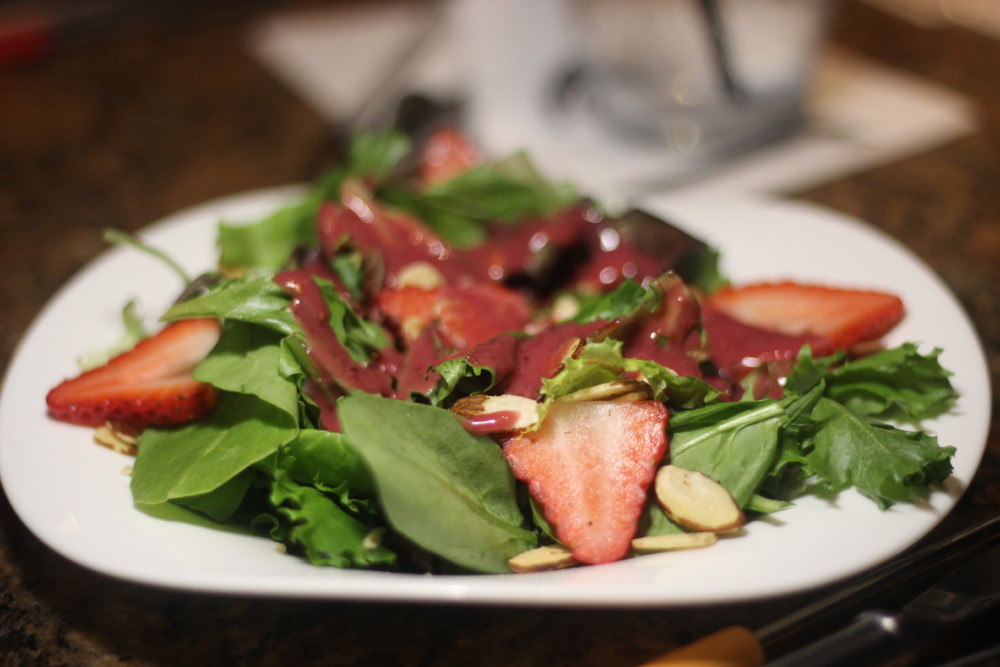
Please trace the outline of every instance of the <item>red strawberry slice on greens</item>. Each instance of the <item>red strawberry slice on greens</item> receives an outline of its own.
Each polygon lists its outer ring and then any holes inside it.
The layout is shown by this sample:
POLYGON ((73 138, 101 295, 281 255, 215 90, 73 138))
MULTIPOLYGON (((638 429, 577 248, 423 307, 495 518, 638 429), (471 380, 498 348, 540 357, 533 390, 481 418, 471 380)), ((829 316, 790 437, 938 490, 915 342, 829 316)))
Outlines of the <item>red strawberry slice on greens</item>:
POLYGON ((829 349, 815 352, 821 355, 836 350, 848 350, 861 343, 876 340, 890 331, 904 316, 903 302, 899 297, 883 292, 836 288, 791 282, 752 284, 723 288, 709 295, 704 308, 718 310, 741 323, 791 336, 818 336, 828 341, 829 349))
POLYGON ((459 129, 449 126, 436 129, 427 140, 422 149, 420 170, 421 180, 426 187, 433 186, 451 179, 481 164, 483 159, 480 153, 468 138, 459 129))
POLYGON ((569 548, 577 562, 592 564, 616 561, 627 555, 655 472, 667 449, 667 408, 659 401, 618 402, 606 401, 555 401, 537 430, 524 433, 503 443, 504 453, 515 477, 527 483, 530 493, 543 508, 545 517, 553 526, 558 539, 569 548))
POLYGON ((139 342, 134 348, 111 359, 104 365, 62 382, 48 393, 46 402, 52 417, 78 425, 98 426, 110 421, 141 428, 146 426, 178 424, 206 416, 216 404, 216 392, 212 385, 196 381, 193 376, 194 369, 214 347, 219 338, 220 328, 218 321, 209 317, 176 321, 168 325, 156 334, 139 342))

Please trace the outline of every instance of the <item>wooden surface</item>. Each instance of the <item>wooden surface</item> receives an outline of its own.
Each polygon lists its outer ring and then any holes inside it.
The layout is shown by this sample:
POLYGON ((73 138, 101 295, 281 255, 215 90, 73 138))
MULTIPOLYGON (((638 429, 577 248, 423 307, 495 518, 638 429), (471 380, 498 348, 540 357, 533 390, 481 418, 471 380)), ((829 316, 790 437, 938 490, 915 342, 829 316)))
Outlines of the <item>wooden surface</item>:
MULTIPOLYGON (((180 24, 140 27, 58 52, 41 61, 0 69, 0 365, 5 369, 19 337, 54 291, 104 247, 100 231, 109 226, 135 230, 171 212, 218 196, 306 179, 325 130, 323 122, 248 56, 244 48, 245 30, 256 14, 249 12, 203 15, 180 24)), ((48 550, 22 524, 4 500, 0 500, 0 665, 142 665, 631 665, 732 622, 758 627, 823 594, 822 590, 757 604, 675 610, 561 610, 298 601, 194 595, 123 583, 87 571, 48 550)), ((799 193, 799 197, 863 219, 899 238, 941 275, 968 310, 985 343, 994 385, 1000 371, 1000 84, 1000 42, 963 29, 923 30, 853 2, 844 2, 836 19, 834 41, 853 51, 951 87, 977 101, 982 131, 948 145, 799 193)), ((932 537, 944 536, 1000 510, 1000 434, 995 416, 985 461, 967 494, 932 537)), ((1000 611, 995 611, 906 662, 930 665, 1000 641, 1000 611)))

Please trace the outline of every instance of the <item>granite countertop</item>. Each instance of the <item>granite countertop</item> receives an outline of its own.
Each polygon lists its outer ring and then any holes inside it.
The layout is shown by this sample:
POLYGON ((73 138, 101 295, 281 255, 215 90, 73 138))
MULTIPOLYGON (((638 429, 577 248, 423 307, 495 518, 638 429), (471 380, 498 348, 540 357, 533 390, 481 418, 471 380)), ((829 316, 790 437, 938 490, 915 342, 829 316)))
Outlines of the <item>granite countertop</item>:
MULTIPOLYGON (((136 27, 54 53, 46 59, 0 68, 0 307, 0 367, 5 368, 22 333, 53 293, 103 248, 102 231, 106 226, 135 230, 167 214, 222 195, 308 179, 326 125, 247 54, 243 38, 258 9, 204 13, 183 22, 136 27)), ((468 664, 631 665, 732 622, 758 628, 824 593, 823 589, 760 603, 676 610, 556 609, 311 601, 191 594, 133 584, 95 574, 55 554, 28 531, 4 499, 0 501, 0 663, 14 665, 463 665, 468 664)), ((982 336, 994 385, 1000 372, 1000 194, 1000 77, 1000 41, 960 28, 924 29, 857 2, 844 2, 835 20, 834 40, 844 48, 952 87, 977 103, 980 131, 945 145, 795 194, 800 198, 864 219, 894 236, 925 260, 955 292, 982 336)), ((930 538, 945 536, 1000 510, 1000 431, 994 414, 984 464, 960 503, 930 538)), ((1000 610, 995 610, 907 662, 924 665, 997 642, 1000 610)))

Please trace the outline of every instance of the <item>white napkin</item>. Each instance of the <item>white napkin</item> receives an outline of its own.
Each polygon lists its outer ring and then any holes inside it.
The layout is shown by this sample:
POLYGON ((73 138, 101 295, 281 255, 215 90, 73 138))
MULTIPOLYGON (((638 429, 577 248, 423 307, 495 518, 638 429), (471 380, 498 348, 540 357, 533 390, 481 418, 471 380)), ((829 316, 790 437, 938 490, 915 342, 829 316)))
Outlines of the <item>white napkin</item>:
MULTIPOLYGON (((809 127, 791 139, 732 161, 675 192, 702 193, 721 191, 787 193, 925 150, 972 132, 976 126, 973 107, 966 98, 939 85, 832 49, 823 56, 809 103, 809 127)), ((407 88, 435 95, 462 95, 452 37, 440 16, 428 17, 423 5, 401 2, 315 10, 279 12, 265 19, 249 34, 248 47, 255 56, 332 123, 350 116, 394 69, 403 66, 407 88), (413 46, 428 29, 436 31, 415 51, 413 46)), ((605 198, 628 198, 638 193, 633 173, 624 177, 604 160, 584 160, 552 150, 545 152, 546 138, 525 134, 525 147, 548 176, 576 182, 583 190, 605 198)), ((654 172, 643 187, 647 192, 656 180, 654 172)))

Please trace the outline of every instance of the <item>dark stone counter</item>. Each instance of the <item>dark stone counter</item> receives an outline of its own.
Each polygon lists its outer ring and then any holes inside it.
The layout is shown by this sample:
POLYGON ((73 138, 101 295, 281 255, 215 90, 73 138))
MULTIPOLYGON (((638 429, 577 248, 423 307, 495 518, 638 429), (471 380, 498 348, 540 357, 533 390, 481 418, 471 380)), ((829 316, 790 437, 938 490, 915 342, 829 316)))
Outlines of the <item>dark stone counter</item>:
MULTIPOLYGON (((104 246, 100 233, 106 226, 135 230, 162 216, 218 196, 307 179, 325 134, 324 123, 247 55, 243 42, 253 11, 204 14, 182 23, 142 27, 63 50, 41 61, 0 69, 0 368, 5 368, 20 336, 51 295, 104 246)), ((755 604, 676 610, 567 610, 300 601, 197 595, 134 585, 95 574, 63 559, 41 544, 0 499, 0 663, 12 665, 467 665, 631 665, 733 622, 758 627, 823 594, 822 590, 755 604)), ((982 128, 977 134, 916 156, 837 180, 797 196, 871 222, 901 240, 940 274, 968 310, 983 339, 994 384, 1000 372, 1000 107, 1000 42, 962 29, 922 30, 857 3, 846 2, 836 22, 835 39, 846 48, 952 87, 978 101, 982 128)), ((995 417, 984 464, 964 499, 932 536, 941 537, 1000 510, 1000 432, 995 417)), ((910 661, 925 664, 999 641, 1000 615, 996 611, 910 661)))

